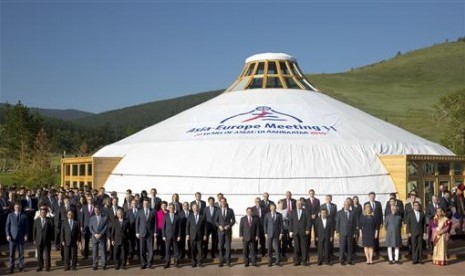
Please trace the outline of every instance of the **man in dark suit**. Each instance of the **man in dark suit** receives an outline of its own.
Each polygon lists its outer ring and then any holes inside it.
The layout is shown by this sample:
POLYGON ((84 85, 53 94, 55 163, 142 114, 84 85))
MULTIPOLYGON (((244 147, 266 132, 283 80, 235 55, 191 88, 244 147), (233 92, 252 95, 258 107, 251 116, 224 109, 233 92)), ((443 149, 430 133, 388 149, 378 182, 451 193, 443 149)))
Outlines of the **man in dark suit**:
POLYGON ((81 241, 81 235, 80 224, 79 220, 75 220, 74 213, 70 208, 67 213, 67 218, 62 221, 61 233, 60 234, 64 256, 64 262, 65 270, 70 270, 70 259, 71 261, 71 268, 74 272, 76 270, 77 260, 77 252, 78 246, 81 241))
POLYGON ((220 202, 221 208, 219 209, 215 219, 215 224, 218 230, 219 249, 220 255, 219 265, 221 268, 226 260, 228 266, 231 267, 231 252, 232 232, 232 228, 236 222, 234 213, 233 209, 229 208, 227 205, 227 200, 223 197, 220 202))
POLYGON ((246 216, 242 217, 240 221, 239 230, 239 237, 243 243, 243 255, 246 268, 251 261, 253 266, 258 266, 256 259, 256 253, 255 244, 260 236, 259 234, 260 230, 259 223, 260 225, 259 219, 252 214, 252 208, 247 208, 246 212, 246 216))
POLYGON ((218 249, 218 233, 215 221, 219 208, 215 206, 215 201, 213 197, 209 197, 208 202, 209 206, 205 208, 206 230, 206 241, 204 242, 203 253, 203 258, 207 258, 209 240, 211 235, 211 248, 210 255, 211 253, 211 258, 215 258, 216 253, 218 249))
POLYGON ((383 215, 382 206, 380 202, 375 200, 377 195, 373 191, 368 194, 369 200, 370 201, 365 202, 364 207, 366 204, 370 204, 372 208, 374 215, 376 224, 375 228, 376 228, 378 234, 375 237, 374 243, 374 247, 373 249, 376 256, 379 257, 380 246, 379 245, 379 235, 380 229, 383 225, 383 215))
MULTIPOLYGON (((429 225, 430 225, 433 220, 437 210, 440 206, 439 198, 437 195, 433 195, 432 198, 431 202, 428 204, 426 214, 426 224, 429 225)), ((427 248, 433 248, 432 242, 431 238, 432 232, 430 227, 427 227, 428 235, 427 248)))
POLYGON ((294 262, 295 267, 301 264, 308 266, 307 258, 308 260, 308 236, 310 232, 311 223, 310 222, 310 216, 306 209, 302 209, 302 204, 299 200, 296 203, 296 209, 292 211, 289 222, 289 229, 290 237, 293 237, 295 253, 294 262))
POLYGON ((18 249, 19 265, 19 271, 22 272, 24 268, 24 244, 27 240, 27 237, 29 229, 28 220, 26 215, 22 213, 22 206, 20 202, 16 202, 14 205, 14 212, 9 213, 7 219, 5 229, 6 236, 9 243, 9 251, 10 273, 14 272, 15 261, 15 257, 16 249, 18 249))
POLYGON ((397 208, 395 209, 397 210, 396 212, 403 220, 404 216, 404 203, 400 200, 396 198, 396 193, 390 193, 390 199, 386 202, 385 211, 385 217, 386 217, 391 214, 391 207, 393 203, 397 208))
MULTIPOLYGON (((255 204, 252 208, 251 206, 252 211, 252 215, 257 218, 258 218, 259 226, 259 240, 261 253, 262 257, 266 255, 266 240, 264 235, 264 231, 263 227, 264 223, 264 219, 267 212, 267 208, 262 205, 261 206, 261 201, 259 197, 258 196, 255 200, 255 204)), ((258 253, 258 243, 255 243, 255 253, 258 253)))
MULTIPOLYGON (((22 207, 23 213, 27 215, 28 221, 28 225, 33 225, 34 219, 35 214, 38 209, 38 203, 37 198, 33 196, 31 189, 27 190, 25 196, 22 200, 22 207)), ((29 227, 28 240, 33 240, 33 227, 29 227)))
MULTIPOLYGON (((310 248, 311 242, 311 235, 312 229, 315 237, 316 237, 316 229, 315 221, 320 211, 320 201, 319 199, 315 197, 315 191, 311 188, 308 193, 309 193, 309 197, 306 201, 306 205, 305 209, 306 209, 310 217, 310 234, 308 240, 308 245, 310 248)), ((315 239, 315 246, 316 244, 316 238, 315 239)))
MULTIPOLYGON (((73 217, 77 219, 77 212, 75 206, 71 205, 70 203, 70 199, 68 196, 64 196, 63 199, 63 204, 58 208, 58 212, 56 213, 54 218, 55 222, 55 233, 59 238, 61 234, 61 230, 63 222, 67 219, 67 213, 70 209, 74 214, 73 217)), ((63 261, 64 259, 64 255, 63 248, 61 248, 61 255, 63 261)))
POLYGON ((133 199, 132 199, 128 206, 127 210, 125 212, 125 219, 128 221, 130 230, 130 234, 128 240, 130 249, 128 253, 129 253, 129 260, 132 260, 134 256, 138 256, 139 252, 138 247, 139 249, 139 240, 136 236, 136 226, 137 216, 139 211, 137 207, 138 205, 137 200, 133 199))
MULTIPOLYGON (((411 191, 409 194, 409 199, 407 203, 405 205, 404 212, 405 210, 404 218, 404 222, 406 225, 408 218, 408 216, 414 211, 413 204, 415 202, 419 200, 416 196, 416 192, 415 191, 411 191)), ((411 239, 409 236, 407 241, 408 249, 408 255, 412 256, 412 246, 411 239)))
POLYGON ((150 200, 147 196, 143 200, 143 205, 142 209, 140 209, 136 219, 136 236, 139 240, 140 258, 141 269, 152 268, 153 256, 153 245, 156 240, 156 231, 157 219, 153 212, 150 208, 150 200))
POLYGON ((289 191, 287 191, 285 195, 285 198, 283 199, 285 203, 285 209, 287 209, 288 213, 291 214, 292 212, 296 207, 296 200, 292 198, 292 193, 289 191))
POLYGON ((160 210, 161 206, 161 198, 157 197, 157 189, 153 188, 150 191, 150 208, 155 211, 156 211, 160 210))
POLYGON ((355 264, 352 262, 353 252, 353 244, 352 240, 355 234, 357 224, 356 217, 350 209, 350 202, 347 200, 344 201, 343 209, 337 212, 336 219, 336 233, 338 234, 340 243, 339 258, 341 265, 345 265, 346 260, 351 265, 355 264))
POLYGON ((168 268, 170 265, 171 253, 171 249, 173 249, 175 264, 176 267, 179 267, 179 259, 178 244, 181 239, 180 218, 175 212, 175 205, 171 202, 168 207, 169 212, 165 215, 164 220, 162 231, 162 237, 165 242, 166 247, 165 258, 165 268, 168 268))
POLYGON ((46 217, 48 209, 45 205, 40 208, 39 217, 34 221, 33 228, 33 242, 37 249, 38 267, 36 272, 42 271, 45 265, 46 271, 50 271, 51 262, 50 260, 51 246, 51 242, 53 239, 53 227, 51 219, 46 217))
POLYGON ((92 194, 88 193, 87 192, 86 197, 87 204, 83 205, 82 212, 82 221, 81 225, 83 229, 82 231, 84 236, 84 244, 83 255, 84 259, 87 259, 89 254, 89 245, 92 235, 89 228, 90 220, 95 214, 94 211, 95 207, 93 198, 92 194))
POLYGON ((446 191, 445 190, 444 195, 440 200, 440 203, 441 207, 445 213, 446 217, 450 219, 452 218, 452 210, 451 208, 453 204, 452 205, 451 198, 451 193, 450 191, 446 191))
POLYGON ((97 270, 98 264, 98 259, 99 255, 98 253, 99 247, 101 252, 101 259, 102 269, 105 270, 106 268, 107 250, 106 252, 107 237, 108 223, 108 218, 101 215, 101 206, 95 206, 94 210, 96 215, 90 218, 89 226, 89 230, 92 236, 92 244, 93 270, 97 270))
POLYGON ((191 210, 194 203, 197 204, 199 212, 199 213, 203 215, 206 207, 206 202, 201 199, 202 196, 200 192, 196 192, 195 195, 195 200, 190 203, 191 208, 191 210))
POLYGON ((261 204, 264 208, 265 206, 266 212, 269 212, 270 210, 269 208, 270 204, 275 204, 275 202, 271 201, 269 198, 269 194, 268 192, 264 192, 262 196, 263 199, 261 200, 261 204))
POLYGON ((411 238, 412 248, 412 263, 415 264, 419 263, 423 264, 422 258, 423 256, 423 237, 425 225, 425 215, 420 209, 420 202, 414 202, 413 207, 414 210, 410 214, 407 219, 406 228, 407 235, 411 238))
POLYGON ((279 242, 282 238, 283 232, 283 222, 282 215, 276 211, 276 207, 273 203, 270 206, 270 211, 265 215, 264 226, 265 236, 267 240, 268 256, 268 266, 272 266, 273 254, 273 246, 276 252, 276 265, 281 267, 281 254, 280 249, 279 242))
POLYGON ((330 253, 329 255, 330 242, 332 242, 334 229, 332 229, 332 223, 328 217, 326 209, 320 209, 320 216, 315 220, 316 230, 316 239, 318 242, 318 266, 322 265, 322 261, 326 261, 326 265, 330 265, 330 253))
POLYGON ((330 244, 329 253, 332 258, 334 255, 334 236, 335 226, 337 211, 337 205, 333 203, 332 202, 332 195, 329 194, 325 196, 325 203, 323 203, 320 207, 320 209, 326 209, 327 211, 327 216, 331 224, 331 228, 333 231, 331 234, 332 240, 331 238, 330 244))
POLYGON ((190 244, 187 244, 187 252, 186 249, 186 226, 188 218, 191 212, 190 211, 190 206, 188 202, 184 202, 182 206, 182 210, 178 213, 180 220, 180 235, 181 239, 178 243, 179 257, 180 259, 184 259, 187 253, 188 256, 190 253, 190 244))
POLYGON ((116 212, 116 218, 112 222, 113 226, 111 228, 110 239, 113 246, 114 254, 114 258, 116 266, 115 269, 118 270, 123 266, 123 269, 126 269, 127 262, 129 250, 129 244, 130 228, 129 221, 124 218, 124 210, 120 207, 116 212))
POLYGON ((202 267, 203 255, 202 249, 203 241, 206 240, 206 224, 205 215, 201 214, 198 206, 196 202, 191 205, 192 211, 187 219, 186 228, 186 239, 190 245, 192 263, 192 267, 199 266, 197 267, 202 267))

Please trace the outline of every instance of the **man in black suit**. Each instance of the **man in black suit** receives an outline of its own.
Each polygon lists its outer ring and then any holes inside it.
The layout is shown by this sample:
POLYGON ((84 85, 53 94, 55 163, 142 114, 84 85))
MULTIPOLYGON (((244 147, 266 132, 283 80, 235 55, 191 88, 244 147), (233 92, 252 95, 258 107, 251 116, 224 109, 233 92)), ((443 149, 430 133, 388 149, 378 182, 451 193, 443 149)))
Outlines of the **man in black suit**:
POLYGON ((24 268, 24 243, 27 242, 27 237, 29 230, 29 226, 27 217, 22 211, 22 206, 20 202, 14 202, 14 211, 8 214, 5 229, 6 236, 9 243, 9 253, 10 273, 14 273, 15 258, 16 248, 18 251, 19 267, 19 271, 22 272, 24 268))
POLYGON ((81 241, 81 235, 80 224, 79 220, 75 220, 74 213, 72 210, 68 210, 66 219, 62 221, 62 225, 60 234, 63 251, 64 258, 64 262, 65 270, 70 270, 70 259, 71 261, 71 268, 74 272, 76 270, 77 260, 77 254, 78 246, 81 241))
POLYGON ((170 266, 171 252, 171 247, 173 250, 176 267, 179 267, 179 259, 178 244, 181 239, 180 218, 175 212, 175 205, 171 202, 168 207, 169 212, 165 215, 164 220, 162 231, 162 237, 165 242, 166 247, 165 258, 165 268, 168 268, 170 266))
POLYGON ((210 255, 211 253, 211 258, 215 258, 216 253, 218 249, 218 233, 215 221, 219 208, 215 206, 215 201, 213 197, 209 197, 208 202, 209 206, 205 208, 206 230, 206 239, 204 243, 203 252, 203 258, 207 258, 209 240, 211 235, 211 248, 210 255))
MULTIPOLYGON (((316 227, 315 222, 316 218, 317 218, 320 211, 320 203, 319 199, 315 197, 315 192, 312 188, 309 191, 309 197, 306 201, 306 208, 305 208, 309 214, 310 218, 310 235, 308 239, 308 245, 310 248, 311 242, 311 235, 312 229, 315 237, 316 237, 316 227)), ((317 245, 316 242, 316 238, 315 239, 315 245, 317 245)))
POLYGON ((246 216, 242 217, 240 221, 239 230, 239 237, 243 243, 243 258, 244 256, 245 267, 248 267, 251 261, 253 266, 258 266, 256 262, 256 252, 255 245, 260 235, 259 234, 260 230, 259 223, 260 225, 259 219, 252 214, 252 208, 246 208, 246 216))
POLYGON ((452 218, 452 210, 451 208, 453 204, 452 205, 451 198, 451 192, 449 191, 445 191, 444 194, 445 195, 441 198, 440 203, 441 207, 445 213, 446 217, 450 219, 452 218))
POLYGON ((308 236, 310 232, 311 227, 310 216, 306 209, 302 209, 302 204, 299 200, 296 203, 296 209, 292 211, 289 222, 289 230, 290 236, 294 241, 294 247, 295 251, 294 264, 296 266, 303 264, 304 266, 308 266, 308 249, 308 236))
POLYGON ((390 199, 386 202, 385 211, 385 217, 386 217, 391 214, 391 207, 393 203, 397 208, 395 209, 397 210, 396 212, 403 220, 404 216, 404 203, 400 200, 396 198, 396 193, 390 193, 390 199))
POLYGON ((128 206, 127 210, 125 212, 125 219, 128 221, 130 230, 130 234, 128 239, 129 243, 129 250, 128 254, 129 260, 131 260, 136 256, 138 255, 139 241, 137 237, 136 236, 136 223, 139 210, 138 207, 137 209, 138 204, 136 199, 132 199, 128 206))
POLYGON ((329 253, 332 258, 334 255, 334 235, 337 210, 337 205, 333 203, 332 202, 332 195, 329 194, 325 196, 325 203, 323 203, 320 207, 320 209, 326 209, 327 211, 327 216, 331 224, 331 228, 333 232, 331 234, 332 240, 331 238, 330 244, 329 253))
POLYGON ((265 206, 266 212, 269 212, 269 208, 270 204, 275 204, 275 202, 271 201, 269 198, 269 194, 268 192, 264 192, 262 196, 263 199, 261 200, 261 204, 264 208, 265 206))
POLYGON ((329 250, 331 241, 332 243, 334 229, 332 229, 332 224, 327 214, 327 209, 320 209, 320 216, 315 220, 316 230, 316 239, 318 242, 318 266, 322 265, 322 261, 326 261, 326 265, 330 265, 330 257, 329 250))
POLYGON ((180 235, 181 239, 178 243, 179 257, 180 259, 184 259, 187 253, 188 256, 190 253, 190 244, 187 244, 187 252, 186 249, 186 226, 188 218, 190 214, 190 206, 188 202, 184 202, 182 206, 182 210, 178 213, 180 220, 180 235))
MULTIPOLYGON (((259 226, 259 240, 261 253, 262 257, 265 256, 266 252, 266 240, 264 235, 264 231, 263 227, 265 215, 267 213, 267 209, 261 205, 261 201, 259 197, 258 197, 256 198, 255 199, 255 204, 252 208, 251 206, 252 211, 252 215, 257 218, 258 218, 259 226)), ((259 244, 255 243, 255 253, 258 253, 258 245, 259 244)))
MULTIPOLYGON (((38 209, 38 203, 37 198, 33 196, 31 189, 27 190, 25 196, 22 200, 22 209, 24 213, 27 216, 29 225, 33 225, 34 219, 35 214, 38 209)), ((28 240, 32 240, 33 238, 33 227, 30 227, 29 230, 28 236, 28 240)), ((53 234, 52 237, 53 239, 53 234)))
POLYGON ((160 210, 161 206, 161 198, 157 197, 157 189, 153 188, 150 191, 150 208, 155 211, 156 211, 160 210))
POLYGON ((350 209, 350 202, 347 200, 344 201, 343 209, 337 212, 336 219, 336 232, 339 237, 340 245, 339 258, 341 265, 346 265, 345 260, 351 265, 355 264, 352 262, 353 252, 353 244, 352 239, 354 238, 357 224, 356 217, 350 209))
POLYGON ((140 258, 141 269, 152 268, 153 256, 153 245, 156 240, 156 231, 157 219, 153 212, 150 208, 150 200, 147 196, 143 200, 143 205, 142 209, 140 209, 136 219, 136 238, 139 239, 140 258))
POLYGON ((372 208, 374 215, 376 224, 375 228, 376 228, 378 234, 375 237, 374 243, 374 247, 373 249, 376 256, 379 257, 380 246, 379 245, 379 235, 380 229, 383 225, 383 215, 382 206, 380 202, 375 200, 377 195, 373 191, 368 194, 369 200, 370 201, 365 202, 364 207, 366 204, 370 204, 372 208))
POLYGON ((195 203, 191 204, 192 211, 189 215, 186 225, 186 239, 190 245, 192 263, 192 267, 199 266, 197 267, 202 267, 203 256, 202 249, 203 241, 206 240, 206 226, 205 215, 202 215, 199 211, 199 206, 195 203))
POLYGON ((218 230, 219 249, 220 255, 219 265, 221 268, 226 260, 228 266, 231 267, 231 252, 232 232, 232 228, 236 222, 234 213, 233 209, 229 208, 227 205, 227 200, 223 197, 220 202, 221 208, 219 209, 215 219, 215 224, 218 230))
MULTIPOLYGON (((408 217, 414 212, 413 203, 418 201, 419 200, 416 196, 416 192, 415 191, 411 191, 409 194, 409 203, 408 201, 405 205, 404 212, 405 212, 404 217, 404 223, 407 224, 408 217)), ((411 237, 408 237, 407 243, 408 247, 408 255, 412 256, 412 248, 411 237)))
POLYGON ((115 269, 118 270, 123 266, 123 269, 126 269, 126 267, 129 250, 130 225, 128 220, 124 219, 124 210, 119 207, 116 213, 116 218, 112 222, 110 237, 111 245, 113 246, 114 254, 114 258, 116 266, 115 269))
POLYGON ((423 237, 425 225, 425 215, 420 209, 420 202, 414 202, 413 207, 413 212, 411 212, 407 219, 406 228, 407 235, 411 238, 412 248, 412 263, 415 264, 419 263, 423 264, 422 258, 423 256, 423 237))
POLYGON ((296 200, 292 198, 292 193, 289 191, 287 191, 285 195, 285 198, 283 199, 285 204, 285 209, 287 209, 288 213, 289 214, 293 213, 292 212, 296 207, 296 200))
POLYGON ((91 237, 91 235, 89 227, 91 217, 95 215, 94 211, 95 207, 93 197, 91 193, 87 193, 86 196, 86 200, 87 204, 83 205, 82 212, 82 221, 81 225, 83 229, 82 230, 84 237, 84 246, 83 253, 84 259, 87 259, 89 254, 89 244, 91 237))
POLYGON ((33 242, 37 249, 38 267, 37 272, 41 271, 45 265, 46 271, 50 271, 51 262, 50 260, 51 246, 51 242, 53 238, 53 227, 51 219, 46 217, 48 210, 46 206, 41 206, 39 216, 34 222, 33 227, 33 242))
POLYGON ((195 200, 190 203, 191 209, 192 209, 193 204, 197 204, 199 213, 202 215, 203 215, 206 207, 206 202, 201 199, 202 196, 200 192, 196 192, 195 195, 195 200))
MULTIPOLYGON (((56 213, 54 218, 55 220, 55 230, 56 235, 60 237, 61 233, 61 230, 63 222, 67 219, 67 212, 70 210, 74 213, 72 217, 77 218, 77 211, 75 206, 71 205, 69 196, 64 196, 63 199, 63 204, 58 208, 58 212, 56 213)), ((61 249, 61 255, 63 261, 64 259, 64 252, 62 247, 61 249)))
POLYGON ((267 240, 268 256, 268 266, 272 266, 273 254, 273 246, 276 252, 276 265, 281 267, 281 254, 280 249, 279 242, 282 238, 283 234, 283 222, 282 215, 276 211, 276 207, 274 204, 270 204, 270 211, 265 215, 264 226, 265 236, 267 240))
MULTIPOLYGON (((437 195, 433 195, 432 198, 431 202, 428 204, 426 214, 426 224, 429 225, 430 225, 436 214, 437 209, 441 207, 440 206, 439 198, 437 195)), ((432 242, 431 238, 432 232, 430 227, 427 227, 428 235, 427 248, 433 248, 432 246, 432 242)))

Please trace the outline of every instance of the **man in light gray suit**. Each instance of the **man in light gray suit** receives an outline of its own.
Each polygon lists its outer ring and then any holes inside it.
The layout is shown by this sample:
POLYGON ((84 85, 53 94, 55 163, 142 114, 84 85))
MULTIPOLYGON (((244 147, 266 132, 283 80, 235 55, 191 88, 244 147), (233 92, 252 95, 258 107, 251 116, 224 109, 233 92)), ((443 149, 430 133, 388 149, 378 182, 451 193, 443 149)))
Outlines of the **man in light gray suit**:
POLYGON ((95 206, 94 211, 96 215, 90 218, 89 229, 91 233, 92 237, 92 243, 93 247, 92 251, 93 255, 93 270, 97 270, 98 262, 98 252, 99 246, 101 249, 101 255, 102 269, 105 270, 106 268, 107 250, 106 252, 107 234, 108 226, 107 217, 102 216, 101 211, 101 206, 95 206))
POLYGON ((352 239, 354 238, 357 221, 356 217, 350 209, 350 202, 347 200, 344 201, 343 209, 337 212, 336 219, 336 232, 339 237, 340 244, 339 259, 342 266, 346 264, 345 259, 350 265, 354 264, 352 260, 353 256, 353 244, 352 239), (343 257, 346 256, 346 258, 343 257))
POLYGON ((14 273, 15 260, 15 256, 16 248, 18 249, 19 265, 19 271, 22 272, 24 268, 24 242, 26 242, 29 229, 28 220, 27 215, 21 212, 22 206, 20 202, 16 202, 14 205, 14 212, 8 214, 5 230, 6 236, 9 243, 9 251, 10 273, 14 273))

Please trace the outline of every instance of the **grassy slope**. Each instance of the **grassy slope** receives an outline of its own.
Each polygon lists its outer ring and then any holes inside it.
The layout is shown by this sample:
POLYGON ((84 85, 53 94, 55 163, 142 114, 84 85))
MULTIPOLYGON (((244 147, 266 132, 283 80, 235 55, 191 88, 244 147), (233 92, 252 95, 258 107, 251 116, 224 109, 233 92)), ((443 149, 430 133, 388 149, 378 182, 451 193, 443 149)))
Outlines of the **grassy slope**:
POLYGON ((439 141, 442 134, 440 127, 434 125, 431 119, 434 105, 440 97, 457 89, 465 87, 465 43, 445 43, 414 51, 377 64, 362 67, 349 72, 333 74, 324 74, 310 75, 309 79, 321 90, 331 96, 361 109, 375 116, 402 127, 418 135, 434 141, 439 141))

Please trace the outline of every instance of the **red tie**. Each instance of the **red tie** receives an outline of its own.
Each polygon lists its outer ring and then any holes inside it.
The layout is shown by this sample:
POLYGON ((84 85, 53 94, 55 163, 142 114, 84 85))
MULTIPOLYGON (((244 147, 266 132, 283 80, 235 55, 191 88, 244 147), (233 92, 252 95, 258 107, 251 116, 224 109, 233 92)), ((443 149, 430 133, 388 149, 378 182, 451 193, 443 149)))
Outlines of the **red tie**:
POLYGON ((292 209, 291 200, 288 200, 287 205, 288 213, 291 213, 292 211, 292 209))

